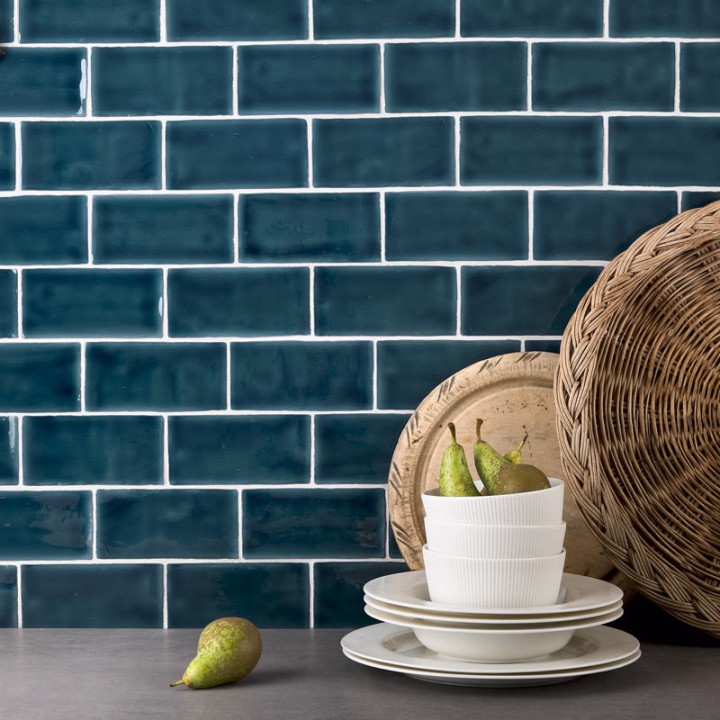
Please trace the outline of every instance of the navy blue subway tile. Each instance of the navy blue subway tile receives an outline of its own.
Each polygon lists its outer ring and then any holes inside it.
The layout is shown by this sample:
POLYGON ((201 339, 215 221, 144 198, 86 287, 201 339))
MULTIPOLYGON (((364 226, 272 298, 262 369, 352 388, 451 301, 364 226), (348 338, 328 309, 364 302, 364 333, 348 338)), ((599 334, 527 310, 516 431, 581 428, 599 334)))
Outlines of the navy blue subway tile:
POLYGON ((403 556, 395 538, 391 523, 388 536, 388 554, 389 558, 396 559, 403 559, 403 556))
POLYGON ((385 491, 381 489, 270 489, 266 490, 248 490, 243 492, 243 553, 245 558, 338 558, 383 557, 385 553, 385 491))
POLYGON ((677 198, 675 192, 621 192, 543 191, 535 194, 534 226, 534 258, 542 260, 609 260, 623 250, 643 232, 671 218, 677 211, 677 198))
POLYGON ((380 213, 378 195, 366 193, 315 193, 311 194, 285 194, 249 195, 240 197, 240 258, 247 262, 341 261, 346 262, 380 260, 380 213))
POLYGON ((701 112, 712 112, 720 109, 720 88, 718 88, 717 78, 720 71, 720 43, 687 43, 681 45, 680 78, 680 107, 682 111, 701 112))
POLYGON ((671 111, 674 105, 675 52, 673 43, 618 43, 606 42, 584 43, 538 43, 533 46, 533 110, 597 111, 606 110, 628 110, 671 111))
POLYGON ((173 490, 104 490, 97 493, 97 549, 99 557, 112 559, 133 558, 219 558, 238 557, 238 526, 237 495, 234 491, 216 490, 173 490))
POLYGON ((25 271, 23 275, 23 327, 26 337, 106 337, 159 336, 162 331, 162 320, 159 309, 162 296, 162 271, 156 270, 37 269, 25 271))
POLYGON ((120 121, 116 122, 31 122, 23 124, 22 132, 23 150, 23 187, 27 189, 52 190, 63 189, 133 189, 156 188, 160 186, 160 123, 120 121))
POLYGON ((241 409, 292 410, 314 409, 319 410, 344 410, 369 409, 372 403, 372 348, 369 342, 249 342, 232 344, 232 407, 241 409))
POLYGON ((386 341, 377 343, 377 378, 378 408, 413 410, 430 391, 452 374, 467 366, 496 355, 518 351, 521 345, 516 341, 462 341, 445 340, 441 341, 386 341))
POLYGON ((24 480, 27 485, 138 484, 156 484, 162 482, 163 442, 162 418, 145 416, 99 416, 95 417, 61 416, 28 416, 23 423, 23 452, 24 480))
POLYGON ((453 36, 455 28, 455 0, 314 0, 314 21, 315 37, 320 39, 335 38, 369 38, 404 37, 412 38, 453 36))
POLYGON ((0 493, 0 526, 4 529, 0 536, 0 558, 14 560, 44 559, 48 560, 89 558, 92 554, 91 547, 91 496, 89 492, 47 492, 18 491, 0 493))
POLYGON ((720 199, 720 193, 713 191, 699 191, 695 192, 686 192, 682 193, 682 199, 681 210, 683 211, 696 208, 699 208, 716 201, 720 199))
POLYGON ((89 345, 87 349, 87 408, 95 410, 198 410, 223 409, 226 405, 226 353, 224 345, 216 343, 99 343, 89 345))
POLYGON ((171 628, 201 628, 218 617, 245 617, 261 628, 304 628, 309 626, 309 588, 308 565, 299 563, 272 563, 232 564, 169 564, 168 569, 168 623, 171 628))
POLYGON ((541 352, 547 352, 559 354, 561 341, 559 340, 527 340, 525 343, 525 347, 526 351, 541 352))
POLYGON ((172 336, 236 336, 293 335, 310 334, 309 272, 307 268, 256 268, 224 269, 179 269, 170 271, 168 281, 169 331, 172 336))
POLYGON ((307 185, 307 130, 305 121, 294 119, 279 119, 275 120, 170 122, 167 127, 168 185, 173 189, 224 188, 302 187, 307 185))
POLYGON ((96 48, 93 52, 92 86, 93 112, 97 115, 219 115, 232 113, 232 50, 228 47, 193 47, 96 48))
POLYGON ((720 166, 715 160, 720 150, 720 121, 715 118, 682 117, 662 118, 619 117, 610 119, 609 176, 611 184, 654 185, 720 185, 720 166))
POLYGON ((633 2, 614 2, 610 4, 610 36, 669 37, 717 37, 720 33, 720 4, 707 0, 633 0, 633 2))
POLYGON ((316 416, 315 461, 315 477, 317 483, 386 483, 391 460, 398 438, 409 417, 404 414, 335 414, 316 416))
POLYGON ((509 260, 526 258, 528 253, 528 224, 527 193, 519 191, 493 192, 463 192, 439 191, 411 193, 388 193, 386 197, 386 257, 390 260, 509 260))
POLYGON ((461 174, 463 183, 480 185, 497 184, 583 184, 600 183, 602 175, 602 149, 603 143, 602 120, 598 117, 470 117, 462 119, 461 174))
POLYGON ((14 132, 13 125, 9 123, 0 123, 0 189, 13 189, 15 186, 15 151, 14 132))
POLYGON ((320 335, 429 335, 454 333, 456 325, 456 274, 454 268, 432 267, 319 267, 315 273, 315 306, 316 332, 320 335))
POLYGON ((170 483, 175 484, 203 484, 210 483, 247 484, 260 483, 275 484, 306 483, 310 477, 310 417, 300 415, 278 416, 259 415, 214 417, 200 416, 169 417, 169 449, 170 483))
POLYGON ((322 562, 314 564, 314 609, 315 619, 314 628, 338 628, 359 627, 367 624, 368 619, 363 609, 363 588, 366 583, 376 578, 405 571, 408 569, 403 562, 322 562))
POLYGON ((246 46, 238 48, 238 88, 239 108, 241 113, 331 113, 378 112, 380 96, 380 49, 378 45, 355 45, 275 45, 246 46))
POLYGON ((334 120, 314 120, 314 160, 315 182, 317 186, 338 186, 355 187, 391 185, 411 186, 452 184, 454 178, 453 143, 453 123, 451 118, 406 117, 401 118, 334 120))
POLYGON ((478 43, 392 43, 385 47, 385 78, 387 109, 393 112, 426 112, 452 110, 493 110, 504 111, 525 109, 527 95, 526 86, 527 71, 526 44, 518 42, 478 43))
POLYGON ((159 40, 160 0, 17 0, 20 4, 20 33, 23 42, 137 42, 159 40))
POLYGON ((2 82, 0 86, 0 116, 21 116, 25 115, 40 116, 81 115, 85 113, 84 98, 81 94, 82 65, 86 60, 86 52, 82 49, 66 49, 15 48, 2 59, 2 82))
POLYGON ((123 565, 78 564, 74 565, 29 565, 24 568, 22 585, 23 625, 30 628, 162 628, 163 591, 162 586, 162 566, 149 564, 123 565))
POLYGON ((19 196, 0 198, 0 264, 45 264, 80 263, 87 261, 87 218, 86 199, 79 196, 19 196))
POLYGON ((505 334, 552 335, 562 335, 566 325, 579 302, 597 278, 602 268, 577 266, 541 267, 486 267, 464 268, 462 278, 463 300, 462 332, 469 335, 505 334))
POLYGON ((18 480, 18 470, 19 460, 18 456, 19 436, 18 419, 15 417, 4 417, 0 419, 0 485, 17 484, 18 480))
POLYGON ((0 347, 0 411, 41 412, 78 410, 80 397, 80 345, 76 344, 43 343, 39 344, 5 344, 0 347))
POLYGON ((167 11, 168 37, 172 40, 262 40, 301 39, 307 37, 307 0, 235 0, 231 2, 224 0, 204 0, 200 9, 196 0, 168 0, 167 11))
POLYGON ((15 271, 11 270, 0 270, 0 337, 13 337, 17 336, 17 275, 15 271))
POLYGON ((188 195, 166 196, 134 196, 129 197, 117 196, 97 196, 94 201, 93 222, 93 257, 97 263, 162 263, 231 262, 233 258, 233 199, 230 195, 207 196, 188 195))
POLYGON ((18 620, 17 595, 17 569, 13 566, 0 566, 0 628, 12 628, 17 627, 18 620))
POLYGON ((461 35, 468 36, 585 37, 602 35, 603 27, 603 0, 565 0, 561 2, 554 0, 504 0, 500 2, 489 2, 485 0, 462 0, 461 13, 461 35))
POLYGON ((13 16, 14 10, 14 4, 13 0, 0 0, 0 43, 7 43, 13 41, 14 31, 14 20, 13 16))

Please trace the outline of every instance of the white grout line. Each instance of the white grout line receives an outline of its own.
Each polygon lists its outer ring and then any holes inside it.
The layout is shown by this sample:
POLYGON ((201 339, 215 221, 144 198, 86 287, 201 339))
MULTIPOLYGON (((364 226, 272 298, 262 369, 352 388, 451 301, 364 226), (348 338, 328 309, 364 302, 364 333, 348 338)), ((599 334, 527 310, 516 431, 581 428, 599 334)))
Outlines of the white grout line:
POLYGON ((379 229, 380 237, 380 262, 385 265, 386 261, 387 223, 387 194, 384 190, 379 192, 379 211, 380 225, 379 229))
POLYGON ((168 274, 169 272, 167 268, 163 268, 162 273, 162 289, 161 304, 162 326, 162 339, 169 340, 169 308, 168 285, 168 274))
POLYGON ((239 191, 235 191, 233 195, 233 236, 232 240, 233 246, 233 264, 240 264, 240 258, 240 195, 241 195, 239 191))
POLYGON ((677 212, 679 215, 682 211, 682 200, 683 194, 681 191, 677 191, 676 196, 677 194, 677 212))
POLYGON ((239 77, 238 54, 238 47, 234 44, 232 48, 232 111, 233 115, 240 115, 239 106, 239 77))
POLYGON ((532 96, 533 90, 532 75, 533 41, 528 41, 526 51, 527 56, 526 59, 526 109, 528 112, 532 111, 532 96))
POLYGON ((162 629, 168 629, 168 609, 169 605, 168 580, 168 563, 163 561, 162 566, 162 629))
POLYGON ((610 0, 603 0, 603 39, 609 39, 610 33, 610 0))
POLYGON ((167 0, 160 0, 159 14, 160 36, 160 43, 164 45, 167 43, 167 0))
POLYGON ((86 208, 87 216, 86 214, 87 232, 87 261, 92 266, 94 257, 93 243, 94 231, 93 227, 94 217, 94 196, 86 196, 86 208))
POLYGON ((314 576, 315 570, 315 561, 311 560, 309 563, 309 628, 313 629, 315 625, 315 580, 314 576))
POLYGON ((163 414, 162 416, 163 424, 162 433, 163 449, 162 472, 162 480, 164 486, 170 486, 170 472, 169 449, 169 418, 167 414, 163 414))
POLYGON ((16 441, 18 464, 18 487, 24 487, 24 462, 23 417, 18 415, 16 418, 16 428, 17 434, 16 441))
POLYGON ((21 268, 15 270, 17 287, 16 293, 17 315, 17 338, 22 340, 24 336, 23 317, 23 273, 21 268))
MULTIPOLYGON (((16 566, 17 598, 17 627, 22 630, 23 624, 23 615, 22 592, 23 572, 22 574, 23 567, 21 563, 17 563, 16 566)), ((19 3, 19 0, 15 1, 19 3)))
POLYGON ((373 340, 372 347, 372 410, 375 411, 378 409, 378 342, 373 340))
POLYGON ((462 16, 461 9, 461 0, 455 0, 455 22, 454 39, 461 39, 461 20, 462 16))
POLYGON ((609 184, 609 119, 607 115, 603 115, 603 143, 602 150, 603 154, 602 159, 602 185, 606 188, 609 184))
POLYGON ((80 346, 80 411, 84 413, 87 409, 86 404, 86 389, 87 381, 86 377, 87 371, 87 341, 81 341, 80 346))
POLYGON ((528 260, 534 260, 534 214, 535 194, 532 190, 528 192, 528 260))
POLYGON ((315 38, 314 33, 314 0, 307 0, 308 18, 307 16, 308 28, 308 40, 312 42, 315 38))
POLYGON ((231 373, 232 363, 232 351, 231 342, 227 342, 226 345, 226 410, 232 410, 232 377, 231 373))
POLYGON ((309 485, 313 486, 317 485, 316 480, 316 414, 311 412, 310 417, 310 472, 309 485))
POLYGON ((160 149, 161 153, 160 165, 161 177, 161 190, 163 191, 167 189, 167 120, 163 119, 160 121, 161 125, 160 149))
POLYGON ((98 559, 97 547, 98 543, 98 534, 97 529, 98 521, 97 498, 97 490, 92 488, 91 493, 92 500, 91 521, 91 537, 92 559, 94 561, 98 559))
POLYGON ((14 0, 13 9, 13 43, 18 44, 21 38, 20 31, 20 4, 21 0, 14 0))
POLYGON ((243 536, 243 494, 242 490, 238 490, 237 495, 237 505, 238 527, 238 557, 242 559, 244 551, 243 536))
POLYGON ((462 332, 461 328, 462 322, 462 267, 458 266, 456 269, 456 336, 461 336, 462 332))
MULTIPOLYGON (((383 489, 387 483, 324 483, 312 485, 308 481, 298 483, 232 483, 224 484, 214 483, 192 484, 110 484, 44 485, 33 485, 25 484, 22 488, 16 484, 3 486, 2 492, 33 492, 93 492, 102 490, 139 491, 150 491, 160 493, 170 493, 186 491, 217 490, 231 492, 241 490, 303 490, 309 492, 319 489, 383 489)), ((363 414, 371 413, 370 409, 364 409, 363 414)))
POLYGON ((461 184, 461 119, 457 116, 454 120, 454 184, 457 189, 461 184))
POLYGON ((22 131, 21 122, 17 121, 14 125, 15 161, 15 192, 22 190, 23 186, 22 179, 23 172, 22 151, 22 131))
POLYGON ((386 46, 384 42, 380 44, 380 87, 379 110, 382 115, 386 115, 386 46))
POLYGON ((92 47, 88 47, 87 54, 87 65, 85 79, 86 96, 85 103, 85 117, 89 118, 93 118, 93 106, 92 67, 93 63, 92 61, 93 51, 92 47))
MULTIPOLYGON (((263 410, 233 410, 181 411, 169 413, 165 411, 129 410, 98 411, 90 410, 86 412, 75 411, 61 412, 0 412, 0 418, 15 417, 112 417, 122 416, 143 417, 162 417, 166 415, 170 417, 230 417, 299 416, 308 416, 312 413, 327 416, 350 415, 364 415, 371 411, 369 407, 364 409, 317 410, 306 409, 302 410, 293 409, 263 410)), ((378 408, 377 414, 393 415, 398 414, 409 414, 413 412, 413 408, 398 409, 392 408, 378 408)), ((559 340, 560 336, 531 338, 535 340, 559 340)), ((475 341, 475 337, 463 337, 459 338, 452 336, 452 340, 475 341)), ((519 343, 521 338, 510 338, 519 343)), ((493 341, 504 340, 493 337, 493 341)))
POLYGON ((680 79, 681 55, 681 43, 677 41, 674 43, 675 47, 675 62, 674 95, 674 112, 679 113, 681 110, 681 83, 680 79))
POLYGON ((307 121, 307 160, 308 182, 308 188, 314 188, 314 169, 313 158, 314 152, 313 129, 313 121, 309 118, 307 121))
POLYGON ((303 336, 306 340, 310 340, 316 338, 315 331, 315 268, 310 266, 309 271, 309 326, 310 336, 303 336))

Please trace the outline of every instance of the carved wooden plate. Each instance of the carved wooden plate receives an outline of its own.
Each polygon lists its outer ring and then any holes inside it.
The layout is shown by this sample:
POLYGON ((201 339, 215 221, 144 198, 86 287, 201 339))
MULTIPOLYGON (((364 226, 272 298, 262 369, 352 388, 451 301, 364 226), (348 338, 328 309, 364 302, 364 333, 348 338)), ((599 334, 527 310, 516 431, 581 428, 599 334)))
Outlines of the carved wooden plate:
MULTIPOLYGON (((471 468, 476 418, 483 418, 483 438, 503 453, 515 447, 527 431, 528 437, 523 453, 523 461, 536 465, 551 477, 563 477, 556 429, 553 385, 558 356, 551 353, 515 353, 498 356, 472 365, 449 377, 426 397, 409 420, 399 440, 393 457, 389 478, 389 503, 392 530, 405 560, 411 569, 421 569, 423 565, 421 550, 425 540, 421 492, 437 486, 442 455, 450 440, 447 423, 455 422, 459 441, 465 448, 471 468)), ((564 514, 567 525, 565 544, 567 555, 566 572, 606 579, 626 588, 625 578, 617 572, 598 542, 586 527, 570 493, 566 488, 564 514)))

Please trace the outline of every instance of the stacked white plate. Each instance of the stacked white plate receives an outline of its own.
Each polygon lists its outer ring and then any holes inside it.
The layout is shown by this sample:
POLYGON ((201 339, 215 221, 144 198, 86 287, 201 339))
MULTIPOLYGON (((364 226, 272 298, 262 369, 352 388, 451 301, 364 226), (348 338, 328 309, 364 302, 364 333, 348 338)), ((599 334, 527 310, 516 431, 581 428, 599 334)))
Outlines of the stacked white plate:
POLYGON ((561 682, 575 677, 614 670, 636 661, 640 657, 639 642, 629 634, 603 625, 622 616, 622 591, 605 581, 567 573, 563 574, 560 594, 555 604, 522 608, 477 608, 431 602, 424 570, 382 577, 365 584, 365 612, 382 623, 353 631, 342 640, 342 648, 347 657, 358 663, 438 683, 477 686, 522 686, 561 682))

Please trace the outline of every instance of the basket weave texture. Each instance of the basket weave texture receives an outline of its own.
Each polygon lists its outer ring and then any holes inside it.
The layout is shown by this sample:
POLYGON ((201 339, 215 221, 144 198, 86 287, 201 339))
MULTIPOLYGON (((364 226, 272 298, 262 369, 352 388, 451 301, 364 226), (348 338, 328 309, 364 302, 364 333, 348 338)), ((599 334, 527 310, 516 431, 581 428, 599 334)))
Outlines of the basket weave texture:
POLYGON ((565 476, 582 515, 615 564, 641 592, 680 620, 720 638, 720 202, 687 212, 645 233, 609 265, 580 303, 564 334, 555 385, 558 437, 565 476))

